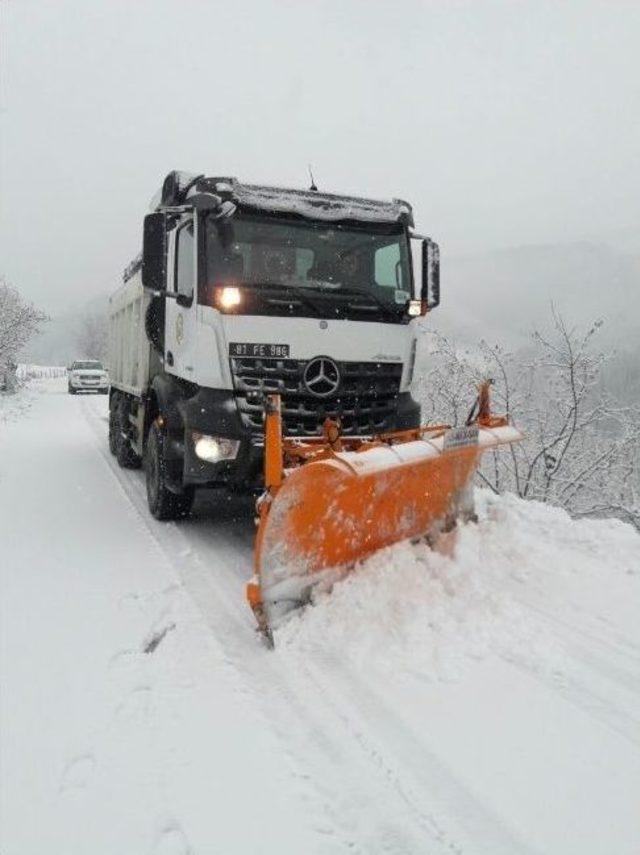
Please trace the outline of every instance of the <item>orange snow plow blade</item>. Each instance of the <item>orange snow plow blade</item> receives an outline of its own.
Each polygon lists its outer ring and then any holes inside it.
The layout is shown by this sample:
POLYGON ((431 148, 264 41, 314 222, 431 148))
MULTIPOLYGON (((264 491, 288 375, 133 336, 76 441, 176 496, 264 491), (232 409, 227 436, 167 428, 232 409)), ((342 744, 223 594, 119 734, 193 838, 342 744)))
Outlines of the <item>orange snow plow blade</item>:
POLYGON ((433 538, 454 526, 457 519, 473 516, 470 484, 483 451, 523 438, 505 419, 490 416, 488 404, 488 384, 483 384, 478 401, 479 411, 475 422, 461 429, 438 426, 391 433, 372 438, 341 438, 337 423, 326 422, 324 437, 301 440, 281 438, 280 399, 274 395, 268 401, 265 428, 265 469, 266 491, 258 503, 259 517, 255 557, 255 575, 247 587, 247 596, 261 629, 270 637, 270 627, 284 614, 309 599, 311 588, 319 582, 331 583, 358 562, 379 549, 405 539, 427 536, 433 538))

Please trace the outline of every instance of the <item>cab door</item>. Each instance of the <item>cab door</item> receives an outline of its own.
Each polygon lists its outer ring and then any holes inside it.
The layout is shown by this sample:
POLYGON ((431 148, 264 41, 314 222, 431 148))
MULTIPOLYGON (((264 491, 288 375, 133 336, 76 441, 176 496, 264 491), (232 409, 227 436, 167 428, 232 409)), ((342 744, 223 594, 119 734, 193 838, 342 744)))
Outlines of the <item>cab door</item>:
POLYGON ((195 381, 196 331, 196 319, 197 301, 195 297, 196 289, 196 266, 197 262, 195 225, 193 216, 182 217, 174 229, 169 233, 168 250, 167 289, 169 293, 166 299, 165 332, 165 371, 185 379, 195 381))

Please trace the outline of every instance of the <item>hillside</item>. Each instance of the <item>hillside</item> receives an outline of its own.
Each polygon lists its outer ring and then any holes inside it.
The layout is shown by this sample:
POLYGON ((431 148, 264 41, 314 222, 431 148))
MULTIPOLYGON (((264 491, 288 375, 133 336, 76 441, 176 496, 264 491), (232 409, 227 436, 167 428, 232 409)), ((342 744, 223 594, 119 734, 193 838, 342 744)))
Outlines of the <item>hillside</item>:
POLYGON ((602 244, 581 242, 580 243, 514 247, 472 256, 443 258, 442 283, 443 295, 441 308, 429 323, 443 332, 474 341, 482 338, 511 347, 522 345, 533 327, 547 327, 552 303, 572 324, 585 325, 597 319, 604 319, 603 341, 620 346, 637 347, 640 310, 640 254, 630 254, 602 244))

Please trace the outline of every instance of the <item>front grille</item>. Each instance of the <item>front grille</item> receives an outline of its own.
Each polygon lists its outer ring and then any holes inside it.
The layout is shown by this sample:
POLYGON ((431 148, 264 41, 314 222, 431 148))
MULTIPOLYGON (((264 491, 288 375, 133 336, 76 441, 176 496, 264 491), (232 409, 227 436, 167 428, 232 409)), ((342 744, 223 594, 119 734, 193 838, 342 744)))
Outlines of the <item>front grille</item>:
POLYGON ((89 381, 98 382, 100 378, 94 375, 80 375, 80 380, 85 381, 89 381))
POLYGON ((229 359, 238 406, 244 425, 255 434, 263 434, 263 415, 265 394, 276 393, 281 395, 284 432, 289 436, 313 436, 322 434, 322 425, 327 417, 341 420, 344 435, 365 435, 393 429, 402 372, 402 363, 337 362, 341 377, 340 385, 335 395, 323 399, 310 394, 303 383, 303 375, 307 361, 290 359, 268 359, 243 357, 229 359))

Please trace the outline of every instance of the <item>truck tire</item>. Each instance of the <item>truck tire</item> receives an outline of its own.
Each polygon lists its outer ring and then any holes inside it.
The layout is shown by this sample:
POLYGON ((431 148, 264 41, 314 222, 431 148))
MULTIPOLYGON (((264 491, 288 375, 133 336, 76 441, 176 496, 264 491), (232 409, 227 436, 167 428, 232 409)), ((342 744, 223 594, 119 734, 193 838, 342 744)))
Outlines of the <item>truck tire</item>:
POLYGON ((193 486, 187 486, 179 493, 174 492, 169 489, 166 478, 166 463, 164 455, 164 448, 165 436, 155 421, 150 428, 147 439, 145 455, 145 466, 147 497, 150 512, 157 520, 172 520, 184 518, 189 515, 193 503, 195 492, 193 486))
POLYGON ((141 458, 133 449, 128 438, 129 429, 129 409, 126 397, 121 396, 115 411, 116 433, 115 439, 116 457, 119 467, 131 469, 139 468, 141 464, 141 458))
POLYGON ((75 395, 76 394, 76 390, 71 387, 71 385, 68 385, 68 394, 73 395, 75 395))

